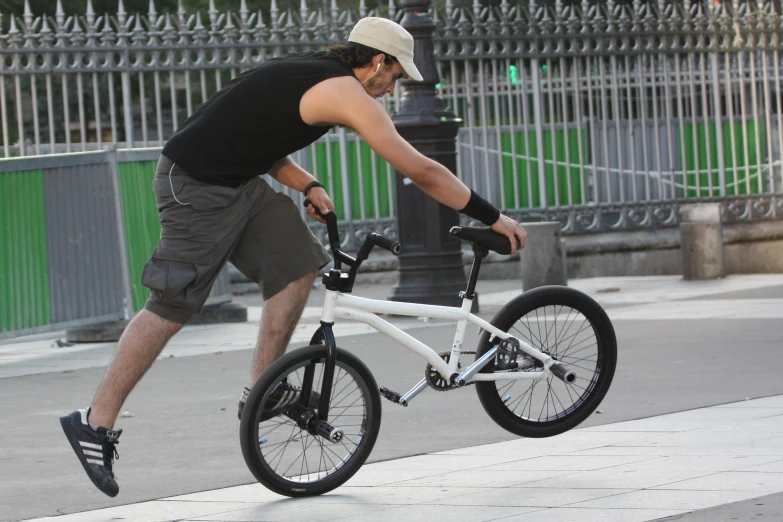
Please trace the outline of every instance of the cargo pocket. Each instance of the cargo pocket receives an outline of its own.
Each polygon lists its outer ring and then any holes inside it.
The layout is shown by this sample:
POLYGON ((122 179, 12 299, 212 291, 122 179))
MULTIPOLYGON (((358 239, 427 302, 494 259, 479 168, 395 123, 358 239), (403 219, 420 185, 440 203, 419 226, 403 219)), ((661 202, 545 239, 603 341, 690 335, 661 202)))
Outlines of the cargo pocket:
POLYGON ((196 281, 198 277, 198 268, 194 263, 164 259, 153 256, 143 269, 142 280, 143 285, 158 293, 161 301, 185 308, 193 308, 196 303, 188 303, 188 297, 190 288, 196 281))
POLYGON ((192 292, 193 288, 198 286, 199 269, 198 265, 210 266, 214 257, 214 246, 210 244, 187 239, 167 237, 163 236, 145 267, 142 274, 142 284, 152 290, 157 291, 160 299, 169 302, 175 302, 182 306, 192 292))

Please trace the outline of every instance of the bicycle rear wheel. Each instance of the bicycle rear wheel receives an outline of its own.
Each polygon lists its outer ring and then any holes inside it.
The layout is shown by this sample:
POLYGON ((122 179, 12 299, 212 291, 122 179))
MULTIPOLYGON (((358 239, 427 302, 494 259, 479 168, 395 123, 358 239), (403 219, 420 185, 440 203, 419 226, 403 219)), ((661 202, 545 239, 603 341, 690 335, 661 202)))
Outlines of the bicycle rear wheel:
POLYGON ((243 412, 240 428, 240 441, 245 462, 255 477, 269 489, 283 495, 294 497, 318 495, 339 487, 354 475, 367 459, 374 445, 380 428, 381 406, 378 387, 370 371, 356 356, 338 349, 329 405, 328 421, 329 427, 341 430, 340 440, 331 440, 326 432, 314 430, 305 419, 315 422, 318 409, 318 399, 322 384, 327 348, 323 345, 311 345, 286 354, 269 367, 252 389, 243 412), (301 395, 279 407, 282 395, 289 398, 297 393, 301 395), (285 395, 278 392, 280 385, 287 389, 285 395), (311 389, 310 397, 304 397, 307 389, 311 389))
MULTIPOLYGON (((598 406, 608 391, 615 371, 617 354, 615 331, 605 311, 589 296, 568 287, 548 286, 526 292, 511 301, 496 315, 491 324, 564 364, 578 376, 575 382, 567 383, 550 374, 543 379, 520 379, 477 382, 476 388, 479 399, 486 412, 498 425, 515 434, 527 437, 549 437, 568 431, 584 421, 598 406)), ((514 373, 521 371, 541 371, 542 365, 530 357, 519 357, 516 370, 500 370, 508 365, 508 356, 498 355, 481 372, 514 373)), ((490 334, 486 331, 480 339, 476 360, 491 349, 490 334)))

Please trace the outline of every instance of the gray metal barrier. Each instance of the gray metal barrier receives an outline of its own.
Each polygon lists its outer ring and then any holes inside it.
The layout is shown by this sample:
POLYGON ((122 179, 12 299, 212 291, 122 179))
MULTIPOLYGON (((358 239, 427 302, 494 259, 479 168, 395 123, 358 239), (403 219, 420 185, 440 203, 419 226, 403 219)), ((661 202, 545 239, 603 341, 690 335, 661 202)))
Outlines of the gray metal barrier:
MULTIPOLYGON (((105 151, 5 159, 0 160, 0 339, 35 333, 129 318, 142 307, 148 293, 140 284, 141 271, 159 237, 160 227, 151 183, 160 149, 146 149, 127 151, 111 149, 105 151)), ((213 287, 207 305, 232 301, 229 271, 224 269, 213 287)))

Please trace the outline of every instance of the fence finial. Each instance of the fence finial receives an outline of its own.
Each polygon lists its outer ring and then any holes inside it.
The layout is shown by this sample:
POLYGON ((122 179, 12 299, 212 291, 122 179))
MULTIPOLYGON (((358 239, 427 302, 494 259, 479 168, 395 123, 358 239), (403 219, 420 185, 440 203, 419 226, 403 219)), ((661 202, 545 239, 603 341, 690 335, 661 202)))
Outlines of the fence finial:
POLYGON ((92 26, 95 20, 95 12, 93 8, 92 1, 93 0, 87 0, 87 5, 85 14, 87 19, 88 23, 92 26))
POLYGON ((16 26, 16 20, 15 22, 16 17, 14 15, 10 15, 11 22, 10 23, 10 27, 8 33, 8 34, 12 36, 16 36, 20 32, 16 26))
POLYGON ((155 7, 154 0, 150 0, 149 3, 148 15, 151 23, 154 24, 157 19, 157 12, 155 7))
POLYGON ((118 3, 117 19, 121 27, 120 28, 121 32, 123 30, 127 17, 127 13, 124 8, 123 0, 119 0, 118 3))
POLYGON ((73 16, 74 23, 71 32, 75 34, 77 36, 73 37, 74 42, 80 41, 82 40, 81 35, 83 31, 80 25, 78 16, 73 16))
POLYGON ((331 4, 330 9, 333 23, 337 21, 339 17, 339 13, 336 0, 331 0, 331 4))
POLYGON ((241 0, 239 13, 240 15, 240 19, 241 21, 243 26, 247 24, 248 22, 249 15, 249 11, 247 7, 246 0, 241 0))
POLYGON ((42 23, 41 34, 45 35, 45 37, 41 39, 43 41, 48 38, 52 31, 51 30, 48 24, 48 18, 45 14, 42 17, 42 23))
POLYGON ((360 18, 362 18, 366 17, 367 13, 367 8, 365 0, 360 0, 359 12, 360 18))
POLYGON ((307 25, 309 22, 309 9, 307 5, 306 0, 301 0, 300 3, 300 14, 301 20, 303 25, 307 25))
MULTIPOLYGON (((62 26, 65 21, 65 14, 62 5, 62 0, 57 0, 56 7, 56 11, 55 15, 58 25, 62 26)), ((13 21, 13 15, 12 17, 13 21)))
POLYGON ((141 22, 141 14, 137 13, 135 17, 135 23, 134 27, 133 32, 136 33, 133 39, 138 42, 142 42, 146 39, 143 34, 144 33, 144 29, 141 22))
POLYGON ((188 31, 190 24, 194 17, 186 18, 187 12, 184 8, 183 0, 178 0, 177 18, 180 30, 183 31, 188 31))
POLYGON ((209 0, 209 6, 208 13, 212 29, 215 30, 217 29, 217 20, 218 12, 215 6, 214 0, 209 0))
POLYGON ((107 43, 113 41, 114 35, 114 31, 111 25, 110 16, 104 16, 103 19, 104 23, 103 25, 101 41, 107 43))
POLYGON ((31 25, 32 23, 33 16, 30 8, 29 1, 30 0, 25 0, 24 5, 24 9, 23 14, 26 26, 27 25, 31 25))

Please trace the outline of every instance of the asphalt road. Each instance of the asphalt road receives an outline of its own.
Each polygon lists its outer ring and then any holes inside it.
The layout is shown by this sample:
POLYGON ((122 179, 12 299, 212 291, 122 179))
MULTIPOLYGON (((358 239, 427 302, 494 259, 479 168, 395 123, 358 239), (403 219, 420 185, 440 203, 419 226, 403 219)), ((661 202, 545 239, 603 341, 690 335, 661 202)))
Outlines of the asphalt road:
MULTIPOLYGON (((123 429, 116 468, 121 490, 119 496, 112 500, 95 489, 86 477, 59 427, 58 416, 89 403, 104 370, 96 368, 0 379, 0 520, 15 520, 87 510, 253 482, 240 453, 236 401, 247 378, 251 352, 246 350, 159 360, 130 397, 124 408, 136 416, 119 420, 118 427, 123 429)), ((783 325, 779 319, 727 319, 719 320, 624 320, 615 322, 619 348, 618 367, 613 385, 601 408, 583 426, 616 422, 783 393, 783 361, 779 356, 783 325)), ((427 390, 405 408, 384 401, 381 434, 369 462, 512 439, 512 435, 493 424, 481 409, 474 391, 469 388, 443 393, 427 390)), ((423 362, 378 333, 344 339, 342 347, 356 353, 368 364, 380 384, 404 393, 423 376, 423 362)), ((450 347, 454 327, 432 325, 410 332, 432 346, 450 347)), ((740 297, 783 298, 783 287, 745 292, 740 297)), ((476 345, 476 329, 470 329, 465 347, 476 345)), ((739 295, 718 295, 713 299, 730 299, 739 295)), ((481 315, 491 315, 495 310, 487 309, 481 315)))

